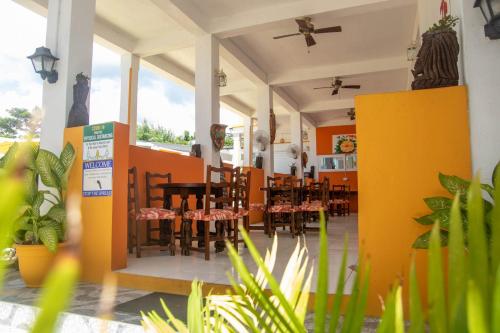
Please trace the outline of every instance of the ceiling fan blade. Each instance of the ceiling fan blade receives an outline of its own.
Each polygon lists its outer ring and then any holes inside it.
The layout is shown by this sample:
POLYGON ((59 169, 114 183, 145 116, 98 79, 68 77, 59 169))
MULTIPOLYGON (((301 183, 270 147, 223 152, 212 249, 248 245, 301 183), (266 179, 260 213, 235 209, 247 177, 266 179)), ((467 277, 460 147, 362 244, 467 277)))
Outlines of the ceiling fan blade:
POLYGON ((312 89, 332 89, 332 87, 330 86, 328 87, 316 87, 312 89))
POLYGON ((306 36, 305 34, 305 38, 307 46, 307 47, 314 46, 316 43, 314 39, 311 35, 307 34, 306 36))
POLYGON ((294 34, 289 34, 277 36, 273 37, 273 39, 279 39, 287 37, 296 36, 301 35, 301 33, 292 33, 294 34))
POLYGON ((340 26, 333 26, 335 27, 331 27, 316 29, 315 28, 314 33, 327 33, 340 32, 342 31, 342 27, 340 26))
POLYGON ((296 23, 298 24, 300 28, 308 30, 309 28, 307 21, 303 19, 295 19, 296 23))
POLYGON ((338 88, 333 90, 331 95, 333 96, 338 94, 339 93, 339 89, 338 88))
POLYGON ((342 88, 349 89, 359 89, 362 87, 359 85, 343 85, 342 88))

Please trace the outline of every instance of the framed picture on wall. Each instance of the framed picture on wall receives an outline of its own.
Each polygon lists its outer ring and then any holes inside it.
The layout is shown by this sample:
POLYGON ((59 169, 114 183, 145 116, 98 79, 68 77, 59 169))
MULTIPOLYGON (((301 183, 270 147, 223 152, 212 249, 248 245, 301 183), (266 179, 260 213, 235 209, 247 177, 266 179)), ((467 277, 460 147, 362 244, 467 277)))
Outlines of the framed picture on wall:
POLYGON ((356 135, 354 134, 341 134, 339 135, 334 135, 332 136, 333 140, 333 146, 332 150, 334 154, 349 154, 356 153, 357 148, 357 144, 356 135))

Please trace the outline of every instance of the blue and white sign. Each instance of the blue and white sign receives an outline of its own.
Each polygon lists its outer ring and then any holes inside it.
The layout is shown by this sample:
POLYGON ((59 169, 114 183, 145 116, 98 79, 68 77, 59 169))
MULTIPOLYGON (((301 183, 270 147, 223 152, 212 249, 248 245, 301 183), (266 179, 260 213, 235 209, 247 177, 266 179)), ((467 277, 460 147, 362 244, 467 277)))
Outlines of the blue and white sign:
POLYGON ((113 174, 113 137, 114 127, 112 123, 106 123, 106 124, 86 126, 84 130, 83 169, 83 196, 87 197, 112 196, 113 174))

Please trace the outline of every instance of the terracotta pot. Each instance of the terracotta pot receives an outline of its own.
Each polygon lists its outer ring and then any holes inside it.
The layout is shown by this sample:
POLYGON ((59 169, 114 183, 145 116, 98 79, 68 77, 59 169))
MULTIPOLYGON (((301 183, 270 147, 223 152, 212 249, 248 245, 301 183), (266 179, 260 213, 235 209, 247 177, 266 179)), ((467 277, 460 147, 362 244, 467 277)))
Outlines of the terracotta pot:
MULTIPOLYGON (((36 288, 42 285, 46 276, 50 270, 57 255, 57 252, 53 253, 48 250, 45 245, 23 245, 15 244, 16 254, 18 258, 20 274, 27 287, 36 288)), ((65 243, 58 244, 58 251, 66 245, 65 243)))

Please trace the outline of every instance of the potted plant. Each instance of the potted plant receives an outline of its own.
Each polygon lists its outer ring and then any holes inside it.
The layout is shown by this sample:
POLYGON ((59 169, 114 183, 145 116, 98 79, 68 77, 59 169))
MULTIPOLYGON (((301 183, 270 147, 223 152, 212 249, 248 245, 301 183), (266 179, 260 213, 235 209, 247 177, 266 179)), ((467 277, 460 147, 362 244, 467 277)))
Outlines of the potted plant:
POLYGON ((458 18, 447 14, 447 7, 442 8, 442 18, 436 23, 426 32, 422 36, 422 45, 418 53, 416 62, 412 71, 414 78, 412 85, 413 90, 454 86, 458 85, 459 79, 458 65, 459 45, 456 32, 453 28, 457 25, 458 18))
POLYGON ((40 148, 35 144, 31 144, 31 149, 20 151, 18 144, 14 144, 0 161, 0 167, 4 167, 16 159, 22 158, 25 181, 25 203, 15 224, 14 238, 16 253, 19 263, 20 274, 28 287, 39 287, 42 283, 51 266, 58 248, 64 246, 66 222, 65 197, 69 174, 75 158, 75 152, 72 144, 67 144, 59 156, 49 151, 40 148), (39 189, 39 180, 45 185, 45 189, 39 189))

